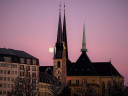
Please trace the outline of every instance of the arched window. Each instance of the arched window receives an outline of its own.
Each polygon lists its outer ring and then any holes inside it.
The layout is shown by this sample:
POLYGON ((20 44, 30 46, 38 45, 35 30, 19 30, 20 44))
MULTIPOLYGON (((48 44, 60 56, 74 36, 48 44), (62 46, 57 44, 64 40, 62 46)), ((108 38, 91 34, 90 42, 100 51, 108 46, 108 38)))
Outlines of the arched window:
POLYGON ((59 69, 60 67, 60 61, 58 61, 57 66, 59 69))

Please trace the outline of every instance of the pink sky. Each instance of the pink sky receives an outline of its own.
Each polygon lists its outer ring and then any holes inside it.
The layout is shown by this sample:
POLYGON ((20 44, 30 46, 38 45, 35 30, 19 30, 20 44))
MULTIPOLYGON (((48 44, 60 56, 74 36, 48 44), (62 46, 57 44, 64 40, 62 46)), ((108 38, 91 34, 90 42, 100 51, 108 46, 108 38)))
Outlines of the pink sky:
POLYGON ((65 1, 66 7, 66 19, 68 40, 69 58, 71 61, 75 62, 80 55, 81 54, 80 50, 82 46, 82 40, 83 24, 85 20, 86 36, 88 53, 87 53, 90 58, 92 62, 110 61, 110 58, 113 65, 125 78, 125 84, 128 83, 128 0, 19 0, 0 0, 0 47, 10 48, 25 51, 34 56, 40 59, 40 66, 53 65, 53 59, 52 61, 53 54, 48 51, 50 47, 54 47, 56 42, 57 34, 59 5, 61 1, 62 7, 62 21, 63 19, 63 5, 65 1))

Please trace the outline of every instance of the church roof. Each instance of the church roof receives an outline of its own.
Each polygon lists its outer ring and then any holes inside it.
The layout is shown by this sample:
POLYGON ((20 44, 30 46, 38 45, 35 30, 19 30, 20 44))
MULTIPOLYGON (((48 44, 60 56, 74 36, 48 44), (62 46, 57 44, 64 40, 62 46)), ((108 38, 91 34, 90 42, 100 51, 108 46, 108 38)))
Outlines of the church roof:
POLYGON ((67 65, 67 75, 70 76, 121 76, 120 74, 111 63, 112 62, 91 62, 91 61, 87 55, 86 52, 82 52, 81 56, 78 58, 78 60, 74 63, 69 62, 67 65))
POLYGON ((94 67, 96 71, 99 75, 100 76, 122 76, 120 74, 114 67, 111 63, 112 62, 95 62, 91 64, 94 66, 94 67))
POLYGON ((93 66, 89 58, 86 53, 87 52, 82 52, 81 56, 79 58, 76 62, 77 63, 73 64, 74 65, 70 68, 72 69, 69 69, 68 74, 70 76, 94 76, 98 75, 93 66))

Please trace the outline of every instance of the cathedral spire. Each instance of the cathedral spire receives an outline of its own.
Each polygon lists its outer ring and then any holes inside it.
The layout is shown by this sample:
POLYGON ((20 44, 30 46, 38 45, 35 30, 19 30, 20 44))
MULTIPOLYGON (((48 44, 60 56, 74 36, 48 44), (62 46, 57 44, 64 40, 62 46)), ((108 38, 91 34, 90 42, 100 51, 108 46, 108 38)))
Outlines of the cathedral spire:
POLYGON ((63 41, 65 44, 66 50, 65 48, 66 52, 66 56, 68 60, 68 55, 67 42, 67 36, 66 29, 66 25, 65 12, 65 3, 64 5, 64 13, 63 26, 63 41))
POLYGON ((58 43, 62 43, 62 30, 61 17, 61 6, 60 4, 59 12, 59 16, 58 29, 57 42, 58 43))
POLYGON ((63 39, 62 34, 62 30, 61 17, 61 4, 59 10, 59 15, 58 28, 57 38, 56 47, 55 54, 55 58, 61 58, 62 56, 63 45, 62 42, 63 42, 62 39, 63 39))
POLYGON ((83 31, 83 38, 82 43, 82 47, 81 51, 83 52, 87 52, 86 46, 85 33, 85 24, 84 22, 83 31))

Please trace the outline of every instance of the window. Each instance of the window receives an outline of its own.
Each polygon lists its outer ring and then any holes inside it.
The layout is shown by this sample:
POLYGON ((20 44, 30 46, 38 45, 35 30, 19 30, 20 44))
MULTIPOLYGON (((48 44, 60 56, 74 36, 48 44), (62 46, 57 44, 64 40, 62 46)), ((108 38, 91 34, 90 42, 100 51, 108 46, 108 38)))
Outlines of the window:
POLYGON ((0 87, 2 87, 2 84, 0 84, 0 87))
POLYGON ((3 61, 3 57, 1 55, 0 57, 0 61, 3 61))
POLYGON ((3 70, 0 70, 0 74, 3 74, 3 70))
POLYGON ((14 79, 14 77, 11 77, 11 81, 15 80, 14 79))
POLYGON ((36 71, 36 66, 32 66, 32 71, 36 71))
POLYGON ((32 77, 36 77, 36 73, 32 73, 32 77))
POLYGON ((14 75, 14 71, 12 71, 12 75, 14 75))
POLYGON ((3 67, 7 67, 9 65, 5 63, 1 63, 2 68, 3 67))
POLYGON ((30 59, 27 59, 27 64, 30 64, 30 59))
POLYGON ((4 81, 6 81, 6 77, 4 77, 4 81))
POLYGON ((8 81, 10 81, 10 77, 8 77, 8 81))
POLYGON ((30 77, 30 72, 26 72, 25 76, 26 75, 28 77, 30 77))
POLYGON ((30 66, 26 66, 26 70, 29 71, 30 71, 30 66))
POLYGON ((6 91, 3 91, 3 94, 6 94, 6 91))
POLYGON ((20 71, 20 76, 24 76, 24 71, 20 71))
POLYGON ((3 84, 3 87, 6 88, 6 84, 3 84))
POLYGON ((36 83, 36 79, 32 79, 32 83, 35 84, 36 83))
POLYGON ((36 61, 37 60, 33 59, 33 64, 36 65, 36 61))
POLYGON ((4 70, 4 74, 6 74, 6 70, 4 70))
POLYGON ((79 80, 76 80, 76 85, 79 85, 79 80))
POLYGON ((11 88, 13 88, 14 84, 11 84, 11 88))
POLYGON ((20 70, 24 70, 24 65, 20 65, 20 70))
POLYGON ((10 88, 10 84, 7 84, 7 87, 10 88))
POLYGON ((7 62, 12 62, 11 57, 4 57, 4 61, 7 62))
POLYGON ((0 94, 2 94, 2 90, 0 90, 0 94))
POLYGON ((10 74, 10 70, 8 70, 8 74, 10 74))
POLYGON ((57 66, 59 69, 60 67, 60 61, 58 61, 57 66))
POLYGON ((17 65, 15 64, 11 64, 11 68, 17 68, 17 65))
POLYGON ((24 58, 20 58, 20 62, 21 64, 25 64, 25 59, 24 58))
POLYGON ((0 77, 0 80, 3 80, 3 77, 0 77))
POLYGON ((17 75, 17 71, 15 71, 15 75, 17 75))

